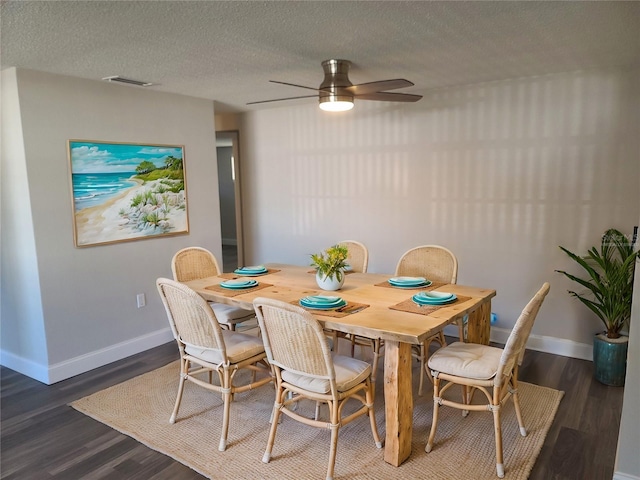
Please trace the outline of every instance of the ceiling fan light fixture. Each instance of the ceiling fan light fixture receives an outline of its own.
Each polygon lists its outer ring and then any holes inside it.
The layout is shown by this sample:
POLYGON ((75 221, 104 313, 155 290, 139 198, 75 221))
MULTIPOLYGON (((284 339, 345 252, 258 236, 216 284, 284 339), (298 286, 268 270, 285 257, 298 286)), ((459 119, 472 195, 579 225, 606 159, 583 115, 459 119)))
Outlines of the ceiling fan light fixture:
POLYGON ((336 112, 347 111, 352 109, 354 105, 353 98, 352 96, 344 95, 330 95, 326 96, 321 96, 319 99, 319 106, 323 111, 336 112))

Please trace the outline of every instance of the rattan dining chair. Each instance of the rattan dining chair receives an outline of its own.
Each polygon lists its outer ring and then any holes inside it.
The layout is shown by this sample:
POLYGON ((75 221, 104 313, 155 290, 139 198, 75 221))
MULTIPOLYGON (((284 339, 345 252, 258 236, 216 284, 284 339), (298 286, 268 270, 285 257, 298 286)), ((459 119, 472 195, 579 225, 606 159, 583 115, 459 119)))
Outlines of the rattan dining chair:
MULTIPOLYGON (((218 262, 215 256, 208 250, 201 247, 188 247, 180 250, 174 255, 171 262, 171 266, 174 280, 180 282, 186 282, 211 276, 216 276, 220 274, 221 270, 218 262)), ((255 320, 255 313, 245 309, 215 302, 209 302, 209 304, 214 311, 217 319, 222 326, 231 330, 235 330, 237 325, 246 321, 255 320)))
POLYGON ((456 283, 457 279, 458 264, 457 259, 451 250, 438 245, 423 245, 411 249, 405 252, 398 261, 395 274, 399 276, 424 276, 433 282, 456 283))
POLYGON ((338 245, 347 247, 348 254, 347 255, 347 263, 351 268, 352 271, 359 273, 366 273, 368 266, 368 249, 363 243, 353 240, 347 240, 345 241, 341 241, 338 245))
POLYGON ((221 452, 226 449, 230 415, 230 405, 234 394, 257 388, 273 381, 270 370, 265 360, 266 356, 264 346, 259 337, 222 329, 213 311, 205 300, 186 285, 166 278, 158 278, 156 284, 166 311, 173 335, 177 342, 180 354, 180 375, 176 402, 169 421, 175 423, 184 390, 185 382, 188 381, 212 391, 222 394, 224 404, 221 436, 218 448, 221 452), (243 368, 251 371, 250 382, 239 386, 234 385, 234 377, 243 368), (218 373, 218 385, 212 381, 212 372, 218 373), (203 376, 208 374, 208 381, 203 376))
MULTIPOLYGON (((457 283, 458 262, 453 252, 446 248, 438 245, 423 245, 408 250, 400 258, 396 267, 396 276, 422 276, 433 282, 452 284, 457 283)), ((426 363, 431 343, 435 341, 442 347, 446 345, 445 334, 441 331, 428 338, 420 345, 414 346, 414 356, 420 362, 420 374, 418 396, 422 395, 425 374, 430 375, 426 368, 426 363)), ((464 322, 459 319, 458 324, 459 337, 462 342, 464 338, 464 322)))
POLYGON ((370 378, 371 366, 366 362, 346 356, 332 355, 324 330, 316 319, 306 310, 285 302, 259 297, 253 301, 259 323, 268 361, 272 368, 276 384, 276 394, 269 437, 262 462, 269 463, 281 413, 306 425, 328 429, 332 432, 326 479, 333 479, 339 428, 364 415, 368 415, 375 445, 381 447, 374 414, 373 391, 370 378), (299 400, 309 399, 318 403, 327 403, 329 410, 329 421, 304 417, 295 411, 299 400), (359 401, 362 406, 356 410, 348 409, 351 413, 343 416, 344 406, 350 400, 359 401))
MULTIPOLYGON (((455 284, 457 280, 458 263, 454 254, 447 248, 435 245, 425 245, 410 249, 402 255, 397 265, 395 273, 396 276, 422 276, 434 282, 448 283, 455 284)), ((418 395, 422 395, 425 374, 430 375, 426 370, 426 360, 431 343, 435 341, 442 346, 446 345, 445 334, 441 331, 427 339, 422 344, 414 346, 413 356, 419 360, 420 366, 420 374, 418 395)), ((351 336, 351 355, 354 356, 355 345, 371 348, 373 357, 372 363, 373 371, 373 381, 375 381, 379 360, 383 355, 384 342, 380 339, 373 339, 357 336, 351 336)), ((464 322, 458 322, 460 339, 464 338, 464 322)))
MULTIPOLYGON (((338 245, 347 247, 348 254, 347 257, 347 263, 353 272, 360 273, 367 273, 368 263, 368 249, 363 243, 353 240, 346 240, 338 243, 338 245)), ((368 344, 368 339, 360 338, 354 335, 344 333, 333 330, 325 329, 325 332, 332 338, 334 351, 338 351, 338 342, 340 338, 344 338, 351 343, 351 356, 354 356, 356 344, 368 344)), ((375 383, 375 371, 372 371, 373 377, 375 383)))
POLYGON ((464 416, 470 411, 489 411, 493 413, 495 437, 496 459, 496 470, 498 477, 504 478, 501 418, 501 408, 509 398, 513 397, 515 412, 522 437, 527 434, 523 421, 518 394, 518 368, 522 360, 529 335, 538 312, 550 287, 545 283, 525 307, 517 321, 503 349, 485 345, 457 342, 437 350, 429 359, 428 363, 434 382, 434 394, 433 419, 430 433, 425 449, 427 453, 433 449, 440 406, 448 406, 462 410, 464 416), (458 402, 444 398, 445 392, 453 385, 460 385, 463 391, 463 402, 458 402), (487 402, 482 404, 471 404, 473 395, 478 389, 485 395, 487 402), (442 381, 447 382, 441 387, 442 381))
MULTIPOLYGON (((397 265, 395 273, 396 276, 422 276, 433 282, 456 284, 457 278, 458 263, 454 254, 444 247, 433 245, 426 245, 410 249, 402 255, 397 265)), ((431 343, 435 341, 442 346, 446 345, 445 334, 441 331, 426 339, 422 344, 413 346, 413 355, 420 362, 420 374, 418 395, 422 396, 425 373, 429 375, 426 369, 426 361, 431 343)), ((372 365, 374 370, 374 381, 380 358, 384 355, 383 351, 384 343, 381 339, 373 339, 355 336, 352 340, 352 357, 354 353, 354 346, 358 345, 371 348, 373 357, 372 365)), ((460 320, 458 324, 460 339, 464 338, 464 323, 460 320)))

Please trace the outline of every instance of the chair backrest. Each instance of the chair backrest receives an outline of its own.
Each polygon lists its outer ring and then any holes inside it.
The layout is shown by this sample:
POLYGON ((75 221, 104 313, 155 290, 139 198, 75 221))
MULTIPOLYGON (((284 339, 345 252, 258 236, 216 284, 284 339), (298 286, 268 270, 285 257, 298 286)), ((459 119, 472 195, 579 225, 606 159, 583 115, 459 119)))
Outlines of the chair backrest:
POLYGON ((549 283, 545 282, 540 289, 524 308, 513 328, 505 345, 500 361, 500 365, 495 380, 497 383, 503 381, 502 376, 509 376, 511 371, 514 367, 516 362, 521 363, 523 358, 528 338, 539 310, 544 300, 550 289, 549 283))
POLYGON ((458 261, 454 254, 448 249, 444 247, 436 245, 425 245, 410 249, 402 255, 397 265, 395 274, 398 276, 423 276, 432 281, 455 284, 457 281, 458 261))
POLYGON ((308 376, 335 381, 335 374, 331 353, 324 330, 319 323, 310 313, 299 307, 282 301, 258 297, 253 302, 260 327, 267 358, 270 364, 292 372, 308 376))
POLYGON ((221 271, 217 260, 213 254, 208 250, 201 247, 188 247, 178 251, 172 258, 171 266, 174 280, 180 282, 186 282, 212 276, 217 276, 221 271))
POLYGON ((352 240, 339 242, 339 245, 347 247, 348 251, 347 262, 351 267, 354 272, 363 273, 367 273, 368 263, 368 250, 366 246, 360 242, 352 240))
POLYGON ((180 347, 181 355, 183 351, 183 345, 192 346, 215 351, 223 362, 227 361, 225 344, 220 325, 207 301, 187 286, 176 281, 161 277, 157 279, 156 284, 166 311, 172 332, 180 347))

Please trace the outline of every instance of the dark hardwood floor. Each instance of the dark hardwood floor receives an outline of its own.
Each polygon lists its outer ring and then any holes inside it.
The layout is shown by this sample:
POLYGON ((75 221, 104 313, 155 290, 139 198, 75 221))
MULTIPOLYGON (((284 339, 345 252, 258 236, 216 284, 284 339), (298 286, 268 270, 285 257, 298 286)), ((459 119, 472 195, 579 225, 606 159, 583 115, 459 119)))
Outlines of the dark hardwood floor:
MULTIPOLYGON (((0 369, 1 383, 0 478, 26 480, 65 479, 142 479, 183 480, 203 477, 183 465, 80 413, 68 406, 70 402, 166 364, 178 358, 176 345, 172 342, 50 386, 44 385, 4 367, 0 369)), ((593 379, 591 362, 531 351, 527 351, 520 373, 521 380, 565 391, 565 395, 540 455, 530 476, 531 480, 567 479, 584 480, 612 479, 622 403, 623 389, 601 385, 593 379)), ((401 467, 397 478, 402 478, 401 467)))

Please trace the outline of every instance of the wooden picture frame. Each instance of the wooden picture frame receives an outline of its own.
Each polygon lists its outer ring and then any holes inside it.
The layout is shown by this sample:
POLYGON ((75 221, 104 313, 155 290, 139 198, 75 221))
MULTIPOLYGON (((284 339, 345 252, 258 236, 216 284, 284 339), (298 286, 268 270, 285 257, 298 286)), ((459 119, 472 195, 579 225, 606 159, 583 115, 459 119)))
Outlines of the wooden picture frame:
POLYGON ((82 247, 184 234, 189 232, 184 146, 178 145, 122 143, 72 139, 68 141, 68 154, 70 170, 73 215, 74 241, 76 247, 82 247))

